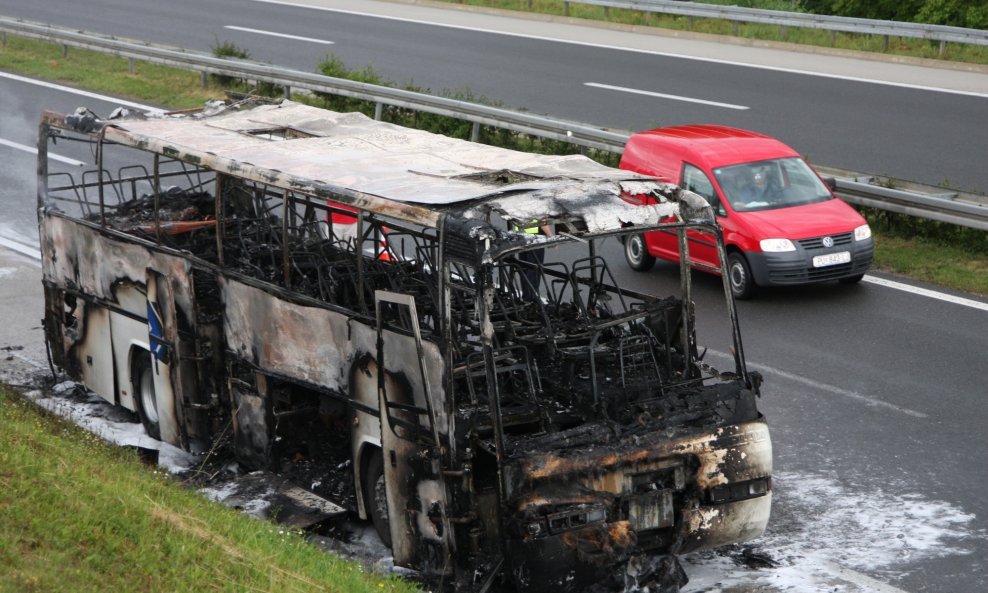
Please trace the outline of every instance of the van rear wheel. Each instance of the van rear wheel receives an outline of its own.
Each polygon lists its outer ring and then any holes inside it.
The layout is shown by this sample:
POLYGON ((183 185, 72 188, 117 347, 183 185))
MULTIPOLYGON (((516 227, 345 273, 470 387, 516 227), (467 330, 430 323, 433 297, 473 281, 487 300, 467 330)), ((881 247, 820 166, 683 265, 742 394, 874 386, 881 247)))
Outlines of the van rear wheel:
POLYGON ((655 257, 651 255, 648 251, 643 235, 639 234, 635 234, 627 237, 624 243, 624 251, 627 262, 631 269, 641 272, 649 271, 655 265, 655 257))

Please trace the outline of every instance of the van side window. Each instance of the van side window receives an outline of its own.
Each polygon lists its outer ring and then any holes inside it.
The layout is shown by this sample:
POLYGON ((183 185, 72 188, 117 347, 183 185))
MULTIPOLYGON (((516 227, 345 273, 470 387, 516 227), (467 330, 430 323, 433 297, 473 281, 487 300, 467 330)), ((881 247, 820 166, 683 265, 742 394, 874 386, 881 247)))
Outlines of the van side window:
POLYGON ((694 166, 689 164, 684 164, 680 187, 693 192, 705 198, 714 210, 721 215, 726 215, 725 211, 721 207, 715 190, 710 180, 701 170, 694 166))

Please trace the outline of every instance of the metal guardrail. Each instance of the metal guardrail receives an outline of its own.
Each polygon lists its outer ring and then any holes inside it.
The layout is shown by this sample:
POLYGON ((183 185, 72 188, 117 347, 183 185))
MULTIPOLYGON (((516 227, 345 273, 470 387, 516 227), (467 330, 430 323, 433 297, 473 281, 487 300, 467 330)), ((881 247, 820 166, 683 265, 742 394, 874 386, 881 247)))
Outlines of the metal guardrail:
MULTIPOLYGON (((204 53, 121 39, 4 17, 0 16, 0 34, 14 34, 62 45, 82 48, 124 57, 196 71, 270 83, 290 89, 296 88, 356 98, 377 103, 379 119, 382 105, 389 105, 461 119, 474 123, 474 137, 480 124, 617 153, 622 151, 631 132, 608 130, 589 125, 403 90, 302 72, 250 61, 217 58, 204 53)), ((878 179, 866 175, 817 166, 822 173, 837 178, 837 193, 852 203, 980 229, 988 230, 988 196, 955 192, 947 189, 915 186, 909 189, 891 189, 906 186, 907 182, 891 179, 878 179)))
POLYGON ((566 9, 570 3, 629 9, 647 12, 679 15, 691 18, 706 18, 726 20, 736 23, 741 22, 768 24, 784 27, 794 27, 886 36, 917 38, 940 41, 940 54, 944 51, 946 42, 981 45, 988 45, 988 31, 950 26, 834 16, 707 4, 703 3, 666 0, 567 0, 566 9))
POLYGON ((817 170, 823 175, 833 176, 837 182, 835 193, 844 200, 853 204, 988 231, 988 196, 979 194, 958 191, 947 188, 924 185, 885 177, 865 175, 826 167, 816 166, 817 170))
POLYGON ((338 95, 466 120, 475 124, 475 135, 478 125, 486 125, 604 150, 620 152, 628 136, 581 123, 561 120, 394 88, 319 75, 251 61, 220 58, 201 52, 157 45, 0 16, 0 32, 46 41, 66 47, 76 47, 143 61, 197 71, 203 74, 213 74, 269 83, 290 89, 302 89, 338 95))

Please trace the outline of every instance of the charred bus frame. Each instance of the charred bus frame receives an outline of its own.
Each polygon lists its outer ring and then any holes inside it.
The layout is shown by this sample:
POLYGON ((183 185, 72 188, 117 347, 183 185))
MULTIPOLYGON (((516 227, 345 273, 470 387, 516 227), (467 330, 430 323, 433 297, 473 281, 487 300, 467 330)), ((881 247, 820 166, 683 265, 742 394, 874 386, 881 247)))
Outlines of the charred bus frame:
POLYGON ((99 395, 138 414, 151 435, 191 451, 206 449, 230 426, 237 458, 250 467, 271 467, 293 456, 343 455, 350 486, 340 500, 374 522, 399 564, 452 580, 465 590, 483 590, 500 574, 521 588, 575 590, 633 574, 644 580, 663 556, 752 539, 765 529, 771 500, 771 447, 766 424, 755 403, 761 377, 746 370, 731 290, 724 288, 734 369, 719 373, 698 355, 689 262, 680 262, 680 296, 658 298, 617 285, 600 250, 608 239, 660 228, 678 233, 685 254, 687 229, 702 230, 724 251, 709 205, 693 193, 578 156, 548 157, 494 148, 284 101, 278 104, 215 104, 199 111, 152 117, 136 113, 103 120, 86 111, 43 115, 40 131, 38 201, 49 350, 56 364, 99 395), (49 170, 48 144, 78 140, 93 151, 97 169, 80 177, 49 170), (551 237, 517 231, 533 224, 554 226, 551 237), (544 250, 567 254, 552 260, 529 256, 544 250))

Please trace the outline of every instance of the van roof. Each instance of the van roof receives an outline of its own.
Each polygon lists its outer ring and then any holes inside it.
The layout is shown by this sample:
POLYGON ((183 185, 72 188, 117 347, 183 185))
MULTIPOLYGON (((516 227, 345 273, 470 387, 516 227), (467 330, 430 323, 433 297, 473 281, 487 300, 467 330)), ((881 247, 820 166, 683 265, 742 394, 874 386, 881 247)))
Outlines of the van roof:
POLYGON ((797 152, 778 140, 756 132, 720 125, 701 124, 660 128, 635 134, 629 142, 639 143, 638 149, 643 151, 649 148, 675 147, 676 152, 682 155, 683 159, 708 168, 713 168, 774 158, 799 156, 797 152))

